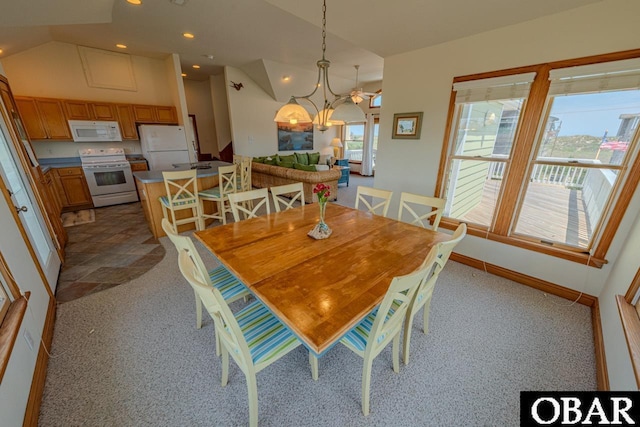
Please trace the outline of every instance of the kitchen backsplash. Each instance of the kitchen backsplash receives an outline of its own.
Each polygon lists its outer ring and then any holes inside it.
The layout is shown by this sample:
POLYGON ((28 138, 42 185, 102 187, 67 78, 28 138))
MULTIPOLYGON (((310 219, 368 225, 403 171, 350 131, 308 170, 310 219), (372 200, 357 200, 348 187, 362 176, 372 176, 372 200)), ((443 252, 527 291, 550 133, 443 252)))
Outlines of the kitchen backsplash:
POLYGON ((37 158, 60 158, 79 157, 78 153, 80 149, 91 148, 95 148, 99 149, 106 148, 124 148, 127 155, 137 154, 141 154, 140 141, 105 142, 86 143, 64 142, 57 142, 47 141, 45 142, 37 141, 32 142, 37 158))

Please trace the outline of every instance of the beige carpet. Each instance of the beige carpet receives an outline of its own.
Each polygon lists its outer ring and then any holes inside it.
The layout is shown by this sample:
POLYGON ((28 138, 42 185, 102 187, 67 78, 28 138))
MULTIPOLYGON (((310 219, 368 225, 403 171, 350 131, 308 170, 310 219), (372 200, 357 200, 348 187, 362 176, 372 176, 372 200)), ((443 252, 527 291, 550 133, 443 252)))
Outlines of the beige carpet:
POLYGON ((62 222, 64 227, 70 227, 82 224, 91 223, 95 221, 95 212, 92 208, 87 210, 83 210, 72 212, 66 212, 61 214, 62 222))

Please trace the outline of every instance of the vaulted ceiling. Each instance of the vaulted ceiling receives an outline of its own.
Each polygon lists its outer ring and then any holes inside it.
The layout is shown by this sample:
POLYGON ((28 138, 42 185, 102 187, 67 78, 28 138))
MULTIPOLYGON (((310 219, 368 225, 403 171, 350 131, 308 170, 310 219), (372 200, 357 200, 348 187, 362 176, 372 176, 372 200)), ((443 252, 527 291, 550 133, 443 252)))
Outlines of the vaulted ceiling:
MULTIPOLYGON (((312 70, 321 55, 321 38, 322 2, 293 0, 144 0, 137 7, 124 0, 4 0, 0 10, 0 46, 3 50, 1 58, 50 41, 58 41, 116 51, 116 43, 126 44, 126 53, 161 58, 170 53, 179 53, 183 70, 189 69, 189 78, 204 79, 209 75, 220 73, 223 65, 241 67, 261 59, 312 70), (194 40, 181 37, 184 32, 194 33, 194 40), (202 66, 199 70, 191 69, 193 63, 202 66)), ((327 58, 332 61, 331 73, 346 79, 354 79, 354 64, 360 65, 360 80, 364 82, 382 80, 383 58, 593 3, 600 0, 344 0, 327 0, 327 58)))

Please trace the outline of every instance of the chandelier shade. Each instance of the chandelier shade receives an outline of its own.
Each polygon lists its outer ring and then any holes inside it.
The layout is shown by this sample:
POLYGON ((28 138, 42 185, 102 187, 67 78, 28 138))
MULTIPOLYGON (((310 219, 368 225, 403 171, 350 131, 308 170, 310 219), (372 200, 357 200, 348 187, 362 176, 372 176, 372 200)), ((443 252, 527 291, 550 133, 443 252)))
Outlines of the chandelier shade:
POLYGON ((347 95, 343 103, 337 106, 334 111, 332 115, 332 120, 338 120, 342 121, 346 123, 357 122, 362 122, 367 121, 363 110, 354 103, 350 95, 347 95))
POLYGON ((274 121, 289 121, 289 123, 294 124, 293 120, 297 123, 302 123, 311 122, 311 119, 307 120, 303 113, 297 107, 306 112, 302 106, 295 101, 300 100, 305 100, 311 104, 317 113, 313 121, 319 131, 326 131, 330 126, 335 125, 353 122, 364 122, 366 119, 364 113, 351 99, 351 94, 338 94, 333 91, 330 86, 328 71, 331 62, 325 58, 326 44, 326 0, 323 0, 322 35, 322 58, 317 61, 318 73, 317 80, 312 92, 307 95, 301 96, 292 96, 289 102, 279 109, 274 121), (317 92, 319 88, 322 88, 323 103, 320 109, 310 98, 317 92))
POLYGON ((293 96, 289 102, 279 109, 274 119, 275 122, 287 122, 291 124, 302 123, 307 123, 312 122, 311 117, 306 109, 299 104, 293 96))
POLYGON ((333 117, 334 109, 330 108, 328 109, 324 109, 319 112, 314 118, 312 122, 315 125, 320 125, 324 121, 327 126, 339 125, 343 125, 346 123, 343 121, 334 119, 333 117))

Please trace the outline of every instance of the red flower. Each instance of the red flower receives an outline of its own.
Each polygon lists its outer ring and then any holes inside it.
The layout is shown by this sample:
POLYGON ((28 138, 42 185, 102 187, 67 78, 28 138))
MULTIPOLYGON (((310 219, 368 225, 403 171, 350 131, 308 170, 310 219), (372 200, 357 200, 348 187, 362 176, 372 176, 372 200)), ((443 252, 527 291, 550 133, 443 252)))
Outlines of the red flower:
POLYGON ((313 193, 316 194, 319 202, 326 202, 328 198, 330 195, 330 187, 327 185, 323 183, 319 183, 313 188, 313 193))

